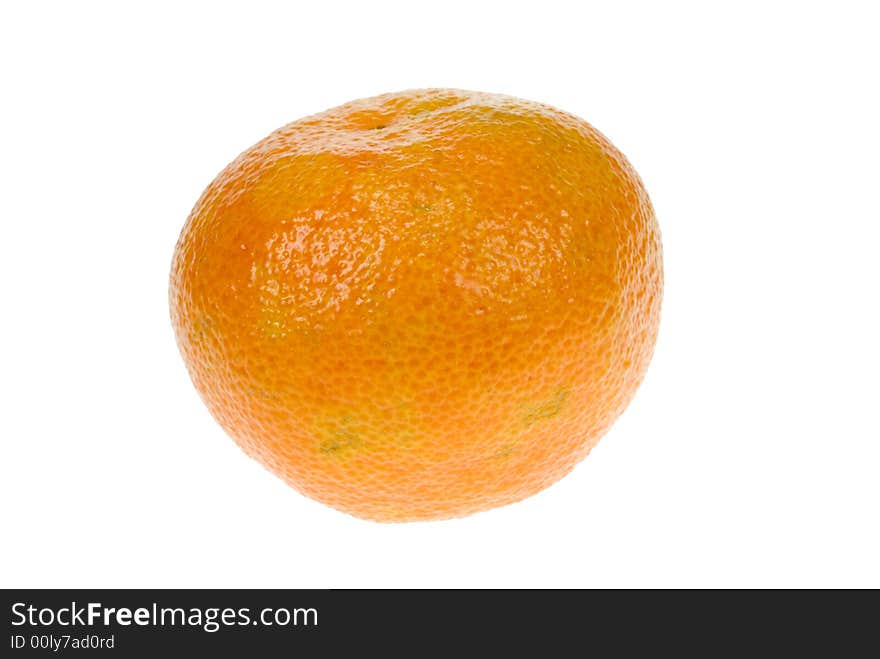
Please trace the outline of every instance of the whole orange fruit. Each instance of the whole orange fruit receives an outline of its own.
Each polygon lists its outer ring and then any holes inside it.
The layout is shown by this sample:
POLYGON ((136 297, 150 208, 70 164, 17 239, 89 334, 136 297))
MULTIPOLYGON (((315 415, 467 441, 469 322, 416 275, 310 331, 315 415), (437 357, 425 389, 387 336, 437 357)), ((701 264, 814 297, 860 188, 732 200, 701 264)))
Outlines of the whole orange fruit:
POLYGON ((240 155, 205 190, 185 224, 174 254, 170 286, 171 312, 179 346, 196 387, 218 422, 249 454, 302 493, 355 516, 382 521, 428 520, 461 516, 523 499, 557 481, 585 456, 628 404, 645 373, 657 335, 662 287, 660 235, 649 198, 635 171, 607 139, 579 118, 544 105, 506 96, 433 88, 359 100, 286 125, 240 155))

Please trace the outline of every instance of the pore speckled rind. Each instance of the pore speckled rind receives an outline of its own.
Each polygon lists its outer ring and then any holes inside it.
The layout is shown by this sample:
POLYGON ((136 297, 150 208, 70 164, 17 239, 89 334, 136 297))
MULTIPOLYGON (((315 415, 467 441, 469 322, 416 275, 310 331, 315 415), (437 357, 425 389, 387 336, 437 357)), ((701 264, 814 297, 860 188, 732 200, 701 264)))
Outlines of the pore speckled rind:
POLYGON ((521 499, 554 483, 584 457, 627 405, 647 369, 658 329, 662 284, 660 235, 648 196, 634 170, 610 142, 583 120, 547 106, 505 96, 454 90, 417 90, 356 101, 286 125, 243 153, 210 184, 188 218, 174 254, 170 291, 172 320, 189 373, 212 414, 244 450, 301 492, 353 515, 383 521, 434 519, 465 515, 521 499))

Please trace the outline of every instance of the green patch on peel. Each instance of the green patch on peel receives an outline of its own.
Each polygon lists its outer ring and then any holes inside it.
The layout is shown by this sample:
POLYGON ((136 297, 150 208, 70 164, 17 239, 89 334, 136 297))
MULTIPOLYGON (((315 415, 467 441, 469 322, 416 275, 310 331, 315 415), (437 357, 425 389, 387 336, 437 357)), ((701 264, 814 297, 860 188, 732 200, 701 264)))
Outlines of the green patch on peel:
POLYGON ((202 340, 206 338, 214 331, 215 323, 212 317, 206 312, 201 312, 196 316, 189 334, 195 339, 202 340))
POLYGON ((259 387, 248 387, 244 390, 248 395, 262 399, 271 401, 280 399, 278 395, 266 389, 259 387))
POLYGON ((415 428, 418 424, 418 418, 414 411, 411 400, 397 398, 388 405, 379 406, 375 411, 381 419, 379 433, 381 437, 380 441, 384 446, 402 451, 412 451, 420 445, 421 438, 415 428))
POLYGON ((365 456, 374 452, 387 452, 392 451, 409 452, 419 449, 422 439, 417 427, 417 418, 410 402, 405 400, 396 400, 385 406, 369 407, 357 410, 339 410, 338 414, 326 415, 319 419, 311 426, 316 448, 321 454, 338 459, 346 459, 365 456))
POLYGON ((330 455, 338 455, 343 454, 347 451, 356 447, 359 443, 355 435, 340 434, 339 436, 331 440, 327 440, 320 445, 320 451, 325 454, 330 455))
POLYGON ((518 450, 523 441, 527 439, 530 429, 539 422, 557 417, 565 406, 570 391, 570 387, 560 387, 552 396, 534 403, 523 403, 519 426, 510 430, 511 440, 504 444, 496 451, 491 456, 496 459, 504 459, 509 457, 518 450))
POLYGON ((494 453, 493 457, 496 458, 501 459, 509 457, 516 450, 519 440, 518 440, 505 445, 500 449, 494 453))
POLYGON ((277 306, 264 305, 262 309, 260 317, 257 322, 257 326, 261 333, 272 338, 278 338, 286 335, 286 324, 287 314, 277 306))
POLYGON ((522 423, 525 428, 528 428, 540 421, 556 417, 564 407, 570 391, 569 387, 561 387, 553 396, 537 403, 525 405, 523 410, 522 423))
POLYGON ((411 451, 417 448, 420 443, 416 434, 410 430, 402 430, 393 435, 392 440, 397 448, 402 451, 411 451))
POLYGON ((350 415, 344 415, 336 419, 329 419, 316 430, 319 441, 318 449, 322 454, 340 457, 344 456, 360 448, 363 443, 358 432, 356 423, 350 415))

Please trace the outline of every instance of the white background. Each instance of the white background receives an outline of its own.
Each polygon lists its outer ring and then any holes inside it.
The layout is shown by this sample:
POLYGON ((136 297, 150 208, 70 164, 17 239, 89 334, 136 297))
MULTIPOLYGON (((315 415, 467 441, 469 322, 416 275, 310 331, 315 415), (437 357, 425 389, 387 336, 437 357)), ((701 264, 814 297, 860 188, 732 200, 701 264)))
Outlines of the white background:
POLYGON ((187 587, 546 587, 880 586, 878 367, 880 251, 877 17, 868 3, 700 3, 400 3, 358 3, 142 3, 7 3, 0 12, 0 240, 2 413, 0 417, 0 586, 187 587), (236 154, 284 123, 355 98, 426 85, 508 93, 548 103, 582 116, 610 137, 641 173, 657 209, 665 247, 666 287, 661 334, 647 379, 633 404, 587 460, 562 482, 523 503, 450 522, 384 526, 351 518, 301 496, 244 456, 213 421, 193 389, 176 348, 167 310, 167 278, 174 244, 189 210, 204 187, 236 154))

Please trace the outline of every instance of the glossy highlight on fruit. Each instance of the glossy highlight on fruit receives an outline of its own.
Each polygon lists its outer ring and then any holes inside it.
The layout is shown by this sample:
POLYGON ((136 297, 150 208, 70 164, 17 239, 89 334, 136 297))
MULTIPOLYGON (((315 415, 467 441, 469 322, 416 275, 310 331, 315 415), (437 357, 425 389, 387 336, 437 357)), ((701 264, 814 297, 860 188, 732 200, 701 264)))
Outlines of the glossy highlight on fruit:
POLYGON ((173 259, 170 286, 171 317, 179 346, 193 382, 214 417, 243 450, 302 493, 352 515, 378 521, 411 521, 458 517, 521 500, 556 482, 582 460, 628 404, 647 370, 658 329, 662 291, 661 237, 648 196, 634 169, 607 139, 580 118, 541 104, 501 95, 427 88, 355 101, 282 127, 240 155, 205 189, 182 230, 173 259))

